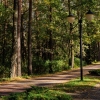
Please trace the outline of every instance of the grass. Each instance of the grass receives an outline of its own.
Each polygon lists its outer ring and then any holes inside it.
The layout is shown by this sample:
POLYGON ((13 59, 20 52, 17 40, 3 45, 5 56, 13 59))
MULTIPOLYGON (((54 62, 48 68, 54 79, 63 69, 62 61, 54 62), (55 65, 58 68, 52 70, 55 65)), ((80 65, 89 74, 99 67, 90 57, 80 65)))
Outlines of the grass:
POLYGON ((65 84, 61 84, 54 87, 57 91, 58 90, 69 92, 83 91, 85 91, 92 88, 97 84, 100 82, 100 79, 95 77, 94 78, 92 77, 84 77, 84 80, 82 81, 81 82, 79 78, 71 81, 65 84))
POLYGON ((9 81, 9 78, 0 78, 0 82, 2 82, 9 81))
POLYGON ((0 78, 0 84, 2 84, 14 81, 19 81, 24 79, 26 78, 17 77, 15 78, 10 79, 12 78, 0 78))
POLYGON ((93 64, 100 64, 100 61, 95 61, 93 62, 91 63, 93 64))
POLYGON ((20 93, 15 93, 8 96, 6 96, 2 97, 2 100, 72 100, 72 97, 71 96, 66 94, 65 92, 61 91, 56 91, 52 89, 45 87, 38 87, 34 86, 30 89, 27 89, 26 92, 20 93))

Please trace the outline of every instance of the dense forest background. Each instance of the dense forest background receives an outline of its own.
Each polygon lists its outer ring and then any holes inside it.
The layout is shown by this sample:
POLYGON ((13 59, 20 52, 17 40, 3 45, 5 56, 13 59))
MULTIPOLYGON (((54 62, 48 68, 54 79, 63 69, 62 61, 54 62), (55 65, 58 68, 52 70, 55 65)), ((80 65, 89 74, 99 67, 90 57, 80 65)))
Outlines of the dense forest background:
POLYGON ((83 55, 83 65, 87 64, 91 64, 94 61, 99 61, 100 59, 100 4, 99 0, 0 0, 0 77, 11 77, 11 78, 20 76, 25 75, 40 74, 51 73, 59 71, 66 70, 70 68, 74 68, 79 66, 80 49, 79 46, 80 42, 79 41, 79 29, 78 22, 80 14, 82 13, 83 19, 83 32, 82 36, 83 42, 83 51, 82 49, 83 55), (92 22, 88 22, 85 17, 86 12, 90 9, 91 9, 92 13, 93 11, 95 16, 93 21, 92 22), (67 18, 67 16, 72 12, 75 16, 75 22, 72 24, 68 23, 67 18))

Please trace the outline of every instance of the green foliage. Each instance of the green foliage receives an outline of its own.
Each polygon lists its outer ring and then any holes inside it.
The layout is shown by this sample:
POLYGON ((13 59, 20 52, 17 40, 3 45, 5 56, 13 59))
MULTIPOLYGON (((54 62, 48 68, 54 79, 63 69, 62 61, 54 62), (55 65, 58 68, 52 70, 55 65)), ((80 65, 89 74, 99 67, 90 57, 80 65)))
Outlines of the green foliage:
POLYGON ((54 61, 46 60, 46 61, 41 59, 39 60, 35 60, 33 64, 35 65, 33 66, 35 66, 33 70, 35 73, 42 74, 49 73, 49 67, 51 64, 53 72, 58 72, 69 69, 67 62, 68 61, 60 60, 52 60, 54 61))
POLYGON ((62 60, 55 60, 50 63, 52 63, 52 67, 54 72, 57 72, 69 69, 68 64, 67 65, 66 61, 62 60))
POLYGON ((42 59, 35 59, 33 62, 34 67, 33 72, 34 70, 34 73, 40 74, 44 74, 49 72, 49 61, 48 60, 46 61, 42 59))
MULTIPOLYGON (((75 68, 80 67, 80 59, 75 57, 75 63, 74 67, 77 67, 75 68)), ((86 62, 84 61, 82 61, 82 65, 85 66, 86 64, 86 62)))
POLYGON ((9 78, 0 78, 0 82, 10 81, 9 80, 11 79, 9 78))
POLYGON ((51 90, 47 88, 43 87, 34 87, 36 86, 32 87, 32 88, 27 90, 26 92, 22 93, 18 93, 12 94, 9 96, 3 97, 2 100, 72 100, 72 97, 68 95, 64 92, 60 91, 51 90))
POLYGON ((0 78, 8 78, 10 74, 10 70, 8 66, 7 68, 4 66, 0 66, 0 78))
MULTIPOLYGON (((100 10, 100 5, 99 0, 82 0, 82 2, 78 0, 71 0, 70 3, 70 9, 68 6, 68 1, 66 0, 38 0, 33 2, 34 4, 32 14, 32 32, 31 30, 32 36, 32 52, 33 60, 32 58, 33 69, 33 73, 39 74, 44 73, 49 73, 50 65, 52 65, 52 70, 55 72, 64 70, 69 68, 68 64, 69 60, 70 57, 71 59, 71 47, 73 47, 75 57, 79 56, 79 33, 77 25, 78 19, 81 12, 82 12, 83 16, 83 21, 82 25, 83 29, 83 38, 82 36, 83 42, 83 50, 82 50, 84 58, 88 63, 88 59, 91 61, 97 60, 98 61, 99 48, 98 44, 100 41, 100 10), (73 28, 71 36, 70 33, 70 25, 67 21, 67 16, 69 13, 69 8, 72 14, 73 12, 75 16, 77 16, 75 21, 73 24, 73 28), (91 22, 85 21, 85 20, 84 16, 88 9, 92 9, 95 14, 96 18, 91 22), (49 56, 50 52, 53 56, 53 57, 51 61, 49 56), (74 43, 70 43, 70 40, 74 41, 72 42, 74 43), (87 50, 92 52, 88 53, 87 50), (50 37, 50 31, 52 36, 50 37), (90 45, 90 50, 88 45, 90 45), (45 58, 44 54, 46 54, 45 58)), ((11 55, 13 51, 12 49, 13 35, 13 28, 14 30, 13 23, 13 4, 12 0, 8 0, 7 6, 5 6, 2 2, 0 5, 0 62, 1 66, 0 72, 0 76, 3 77, 9 76, 9 72, 11 63, 11 55), (1 67, 5 66, 5 68, 1 67)), ((22 57, 22 75, 27 75, 27 68, 28 62, 27 64, 28 46, 26 45, 29 45, 27 41, 28 40, 27 36, 28 28, 28 24, 27 24, 29 20, 28 14, 29 14, 27 3, 28 3, 27 0, 23 0, 21 8, 23 9, 22 14, 21 31, 23 36, 21 36, 22 41, 21 46, 22 52, 20 52, 24 54, 24 57, 22 57)), ((77 58, 75 58, 75 67, 81 66, 80 65, 80 60, 77 58)), ((85 65, 85 61, 83 61, 83 65, 85 65)), ((3 2, 3 1, 4 0, 0 1, 3 2)))
POLYGON ((9 17, 10 15, 13 11, 9 8, 5 7, 5 5, 1 4, 0 5, 0 23, 2 23, 6 21, 9 17))
POLYGON ((88 72, 92 75, 95 75, 100 76, 100 69, 95 69, 97 70, 92 70, 88 72))
POLYGON ((75 58, 75 63, 74 67, 79 67, 80 65, 80 59, 79 58, 75 58))

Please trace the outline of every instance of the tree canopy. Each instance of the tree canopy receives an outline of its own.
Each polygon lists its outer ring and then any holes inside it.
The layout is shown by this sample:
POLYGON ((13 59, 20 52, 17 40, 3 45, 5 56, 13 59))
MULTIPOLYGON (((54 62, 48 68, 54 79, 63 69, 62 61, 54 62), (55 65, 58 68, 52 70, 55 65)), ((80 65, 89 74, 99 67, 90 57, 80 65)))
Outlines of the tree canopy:
POLYGON ((25 75, 39 74, 46 73, 51 73, 64 70, 75 67, 79 66, 80 51, 79 44, 80 46, 79 37, 79 30, 78 21, 80 17, 81 13, 83 22, 82 25, 83 29, 82 31, 82 35, 83 45, 82 43, 83 51, 82 49, 83 55, 83 65, 92 63, 94 61, 99 61, 100 59, 100 13, 99 8, 100 10, 100 5, 99 0, 16 0, 0 0, 0 67, 1 65, 0 72, 0 77, 15 77, 25 75), (86 20, 85 16, 86 12, 91 9, 95 16, 93 20, 93 21, 90 22, 86 20), (68 23, 67 18, 67 17, 70 13, 74 14, 75 18, 75 22, 72 24, 68 23))

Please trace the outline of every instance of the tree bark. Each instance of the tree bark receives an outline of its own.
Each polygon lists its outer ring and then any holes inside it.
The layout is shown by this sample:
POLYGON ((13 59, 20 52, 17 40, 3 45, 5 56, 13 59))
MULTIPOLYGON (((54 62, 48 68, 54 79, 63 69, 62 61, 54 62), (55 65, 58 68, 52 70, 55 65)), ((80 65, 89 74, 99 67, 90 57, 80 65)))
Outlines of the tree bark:
POLYGON ((22 76, 21 75, 21 0, 15 1, 17 0, 14 0, 14 7, 13 22, 13 26, 14 28, 12 38, 13 38, 12 41, 12 46, 13 44, 12 49, 12 54, 11 69, 11 78, 18 77, 22 76))
MULTIPOLYGON (((6 54, 5 56, 6 51, 5 53, 6 42, 5 38, 7 27, 7 20, 5 20, 4 26, 3 29, 4 27, 3 31, 4 35, 3 34, 3 38, 2 42, 3 40, 2 49, 2 63, 4 66, 5 62, 6 54)), ((4 0, 3 3, 5 7, 6 10, 7 7, 7 0, 4 0)))
POLYGON ((14 4, 13 9, 14 10, 13 17, 13 26, 14 28, 13 27, 12 41, 12 54, 11 67, 11 78, 17 77, 17 2, 18 1, 14 0, 14 4))
MULTIPOLYGON (((52 66, 53 54, 53 43, 52 34, 52 30, 50 29, 48 29, 49 36, 49 40, 48 44, 49 42, 48 46, 50 50, 49 53, 49 58, 50 62, 49 67, 49 73, 52 73, 53 71, 52 66)), ((49 21, 51 24, 52 18, 52 8, 50 4, 49 10, 50 14, 49 15, 49 21)))
POLYGON ((22 1, 20 0, 18 0, 18 17, 17 24, 18 22, 17 27, 17 38, 18 46, 17 44, 18 48, 17 46, 18 52, 17 50, 18 55, 17 53, 18 59, 16 60, 18 60, 17 64, 18 62, 18 76, 21 76, 21 7, 22 1))
MULTIPOLYGON (((71 22, 70 25, 70 29, 69 34, 71 37, 71 39, 69 39, 69 67, 70 65, 72 69, 74 66, 74 54, 73 41, 73 37, 72 32, 73 26, 71 22)), ((71 14, 70 1, 71 0, 68 0, 68 6, 69 16, 71 14)))
POLYGON ((31 33, 32 19, 32 0, 29 0, 29 17, 28 30, 28 75, 32 75, 32 51, 30 50, 32 50, 31 37, 31 33))

